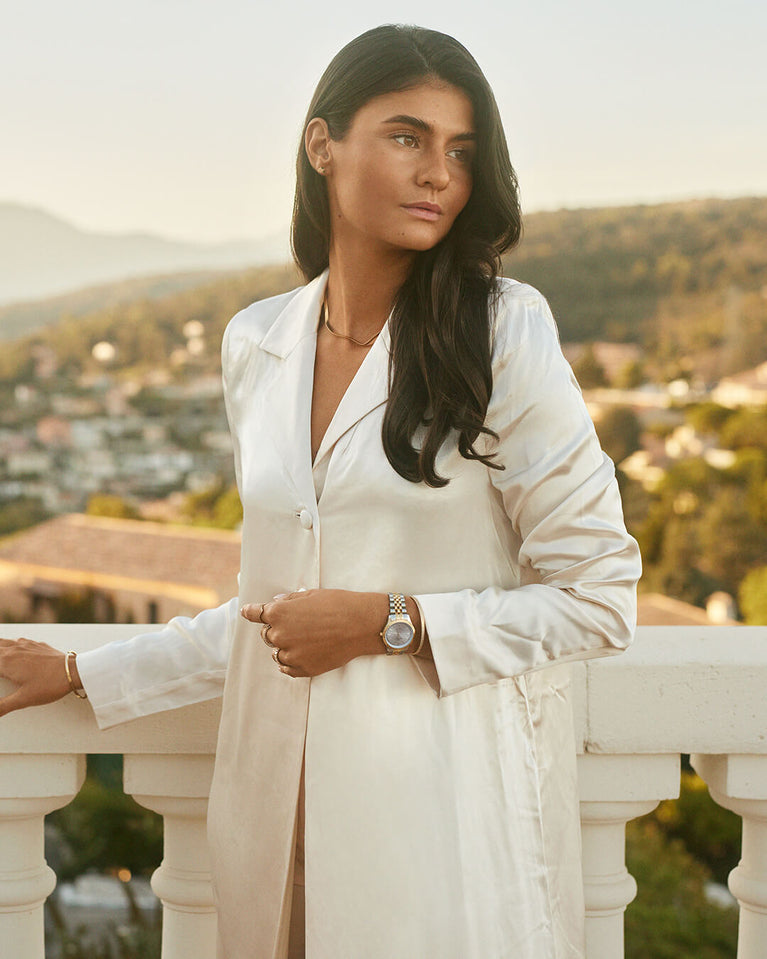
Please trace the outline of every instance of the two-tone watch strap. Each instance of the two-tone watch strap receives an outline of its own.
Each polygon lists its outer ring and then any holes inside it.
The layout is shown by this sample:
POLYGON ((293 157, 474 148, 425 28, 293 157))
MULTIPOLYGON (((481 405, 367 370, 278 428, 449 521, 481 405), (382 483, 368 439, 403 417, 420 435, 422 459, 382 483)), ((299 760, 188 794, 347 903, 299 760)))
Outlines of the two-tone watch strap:
POLYGON ((389 613, 390 617, 408 615, 405 597, 403 594, 398 594, 388 593, 389 603, 389 613))

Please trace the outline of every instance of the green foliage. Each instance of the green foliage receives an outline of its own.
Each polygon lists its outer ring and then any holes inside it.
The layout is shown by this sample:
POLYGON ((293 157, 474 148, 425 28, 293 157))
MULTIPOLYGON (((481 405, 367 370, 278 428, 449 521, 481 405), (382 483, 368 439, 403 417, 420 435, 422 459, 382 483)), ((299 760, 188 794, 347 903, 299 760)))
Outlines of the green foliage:
POLYGON ((710 877, 709 871, 687 852, 681 840, 666 838, 656 822, 648 817, 627 823, 626 867, 638 882, 637 898, 627 907, 625 917, 625 959, 731 959, 736 950, 738 910, 721 908, 705 898, 704 884, 710 877))
POLYGON ((61 959, 159 959, 161 948, 161 922, 159 916, 154 922, 123 924, 110 924, 98 943, 94 943, 92 934, 84 925, 73 932, 60 931, 58 935, 61 959))
POLYGON ((740 816, 714 802, 705 783, 693 770, 682 770, 679 798, 661 802, 652 814, 652 818, 668 838, 681 840, 689 853, 706 866, 717 883, 726 884, 729 874, 739 861, 740 855, 742 825, 740 816))
POLYGON ((50 515, 38 498, 27 496, 21 496, 0 505, 0 536, 2 536, 28 528, 46 520, 50 515))
POLYGON ((722 589, 737 597, 741 582, 752 569, 763 564, 767 551, 767 454, 760 449, 744 448, 738 452, 734 465, 726 470, 717 470, 700 457, 681 461, 672 466, 654 494, 645 518, 636 523, 632 530, 639 541, 644 563, 643 587, 701 605, 712 592, 722 589))
POLYGON ((698 564, 701 570, 722 583, 730 593, 737 596, 738 586, 747 573, 767 556, 767 527, 758 521, 758 517, 741 489, 728 487, 718 490, 711 502, 706 504, 696 529, 701 554, 698 564))
POLYGON ((685 419, 699 434, 714 434, 718 436, 726 423, 734 414, 733 410, 710 401, 697 404, 692 404, 685 409, 685 419))
POLYGON ((138 805, 132 798, 108 783, 108 778, 97 775, 98 757, 89 757, 89 772, 83 787, 73 802, 51 814, 48 820, 58 832, 62 846, 67 852, 59 866, 59 881, 67 881, 89 870, 110 871, 125 868, 137 875, 151 875, 162 859, 162 820, 160 816, 138 805))
POLYGON ((767 566, 760 566, 750 571, 744 578, 739 591, 739 602, 745 621, 749 625, 767 625, 767 566))
POLYGON ((603 415, 595 424, 601 446, 614 463, 619 464, 631 454, 641 448, 640 436, 641 432, 641 425, 635 413, 629 407, 615 406, 607 409, 603 415))
POLYGON ((748 198, 733 200, 707 200, 617 208, 565 210, 526 216, 523 244, 503 259, 506 274, 539 287, 550 301, 564 340, 582 342, 599 339, 640 342, 653 356, 659 371, 686 355, 703 368, 708 379, 751 366, 767 357, 767 303, 759 292, 767 282, 767 250, 763 239, 767 231, 767 198, 748 198), (712 347, 723 352, 712 357, 712 347))
POLYGON ((243 516, 242 506, 236 486, 225 486, 224 481, 220 478, 216 483, 203 490, 187 495, 182 510, 184 521, 192 525, 209 526, 226 529, 235 529, 240 526, 243 516))
POLYGON ((643 365, 637 361, 630 361, 623 366, 618 372, 615 377, 614 386, 620 389, 636 389, 646 381, 646 377, 643 365))
POLYGON ((742 408, 732 413, 723 424, 720 433, 720 439, 723 447, 735 450, 747 448, 754 448, 767 451, 767 407, 760 408, 742 408))
POLYGON ((647 514, 649 506, 649 495, 641 484, 627 476, 620 468, 616 468, 616 477, 620 492, 625 523, 629 529, 634 529, 643 522, 647 514))
POLYGON ((138 511, 131 504, 121 497, 113 494, 92 494, 87 501, 86 511, 87 515, 106 517, 128 519, 137 519, 139 515, 138 511))

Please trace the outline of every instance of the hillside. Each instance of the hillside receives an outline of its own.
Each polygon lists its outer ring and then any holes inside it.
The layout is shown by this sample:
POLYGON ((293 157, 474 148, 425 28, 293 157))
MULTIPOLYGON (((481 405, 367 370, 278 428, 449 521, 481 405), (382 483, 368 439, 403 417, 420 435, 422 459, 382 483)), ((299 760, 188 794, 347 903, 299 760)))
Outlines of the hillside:
POLYGON ((0 303, 39 299, 86 286, 131 276, 208 269, 227 269, 277 261, 286 258, 286 242, 283 236, 257 241, 239 241, 215 244, 200 244, 176 241, 144 233, 105 234, 84 230, 45 211, 16 203, 0 202, 0 303))
POLYGON ((673 203, 538 213, 526 218, 523 243, 505 259, 506 274, 531 283, 545 292, 557 318, 563 340, 580 341, 600 339, 637 342, 643 346, 664 370, 686 356, 708 379, 742 369, 767 358, 767 197, 725 200, 713 199, 673 203))
MULTIPOLYGON (((526 217, 523 243, 505 259, 505 273, 538 286, 551 302, 564 341, 610 340, 637 343, 644 349, 652 375, 667 379, 691 369, 710 381, 767 360, 767 197, 536 213, 526 217)), ((250 301, 290 288, 299 282, 296 270, 286 265, 218 274, 206 273, 144 279, 121 285, 98 288, 28 307, 27 317, 19 306, 0 311, 0 323, 12 316, 29 330, 35 321, 61 319, 55 328, 32 337, 53 347, 61 363, 73 373, 93 365, 89 352, 96 341, 107 338, 118 346, 117 365, 130 366, 166 357, 183 341, 181 330, 187 319, 199 319, 206 327, 206 338, 216 339, 233 313, 250 301)), ((0 376, 13 380, 29 375, 31 338, 6 345, 0 356, 0 376)))
POLYGON ((203 286, 229 275, 229 271, 208 271, 197 270, 189 272, 164 274, 128 278, 87 287, 44 299, 0 305, 0 340, 11 340, 31 334, 42 328, 56 323, 65 318, 83 317, 101 311, 125 308, 137 302, 143 302, 148 305, 149 301, 165 298, 178 292, 203 286))
POLYGON ((48 328, 5 344, 0 352, 0 383, 28 382, 33 376, 40 350, 55 357, 58 382, 69 389, 79 373, 98 370, 100 366, 91 353, 93 346, 100 341, 109 341, 116 349, 113 369, 168 367, 172 350, 185 346, 184 325, 192 319, 203 325, 206 350, 193 367, 196 374, 205 369, 218 369, 220 340, 227 322, 239 310, 250 303, 294 287, 300 281, 293 265, 257 267, 198 284, 192 288, 154 299, 138 299, 119 306, 103 308, 83 317, 67 316, 48 328))

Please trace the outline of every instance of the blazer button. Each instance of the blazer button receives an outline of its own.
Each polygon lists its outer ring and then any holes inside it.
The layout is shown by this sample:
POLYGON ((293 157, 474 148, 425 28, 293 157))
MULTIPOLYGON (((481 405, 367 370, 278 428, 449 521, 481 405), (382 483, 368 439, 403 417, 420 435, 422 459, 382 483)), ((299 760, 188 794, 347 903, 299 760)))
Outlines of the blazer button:
POLYGON ((302 527, 306 530, 312 529, 313 525, 313 518, 311 513, 308 509, 304 508, 298 514, 299 521, 302 527))

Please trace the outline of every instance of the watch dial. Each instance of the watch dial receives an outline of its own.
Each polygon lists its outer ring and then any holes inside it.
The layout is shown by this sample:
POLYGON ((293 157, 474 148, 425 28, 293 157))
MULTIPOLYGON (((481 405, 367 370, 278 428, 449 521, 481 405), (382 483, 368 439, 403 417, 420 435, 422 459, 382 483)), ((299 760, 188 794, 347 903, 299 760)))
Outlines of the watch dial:
POLYGON ((414 630, 412 626, 405 622, 395 622, 388 627, 385 634, 388 645, 395 648, 402 648, 408 645, 412 639, 414 634, 414 630))

